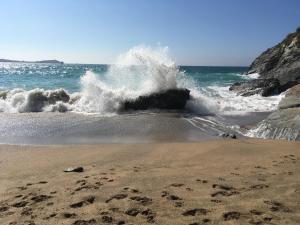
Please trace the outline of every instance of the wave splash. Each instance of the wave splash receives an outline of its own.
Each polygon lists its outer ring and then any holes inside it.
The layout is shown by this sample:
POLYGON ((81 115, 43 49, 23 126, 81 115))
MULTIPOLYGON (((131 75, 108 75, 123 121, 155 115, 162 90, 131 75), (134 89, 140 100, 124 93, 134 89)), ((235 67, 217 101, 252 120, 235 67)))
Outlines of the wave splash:
POLYGON ((131 49, 117 58, 114 64, 109 67, 107 72, 100 76, 92 71, 86 71, 84 75, 80 78, 81 91, 70 94, 64 89, 52 90, 34 89, 29 91, 20 89, 15 89, 8 91, 0 91, 0 112, 18 113, 27 112, 39 112, 44 111, 53 112, 57 111, 62 112, 70 111, 82 113, 95 113, 103 115, 112 115, 117 114, 124 100, 131 100, 140 96, 175 88, 186 88, 191 90, 192 99, 187 103, 186 108, 191 111, 197 114, 223 114, 236 112, 240 113, 258 111, 268 111, 276 109, 278 103, 281 98, 280 96, 266 98, 259 96, 242 97, 228 91, 228 87, 213 86, 207 87, 201 87, 190 77, 186 75, 184 71, 180 71, 178 67, 169 55, 167 47, 152 48, 143 46, 139 46, 131 49))
POLYGON ((80 78, 82 90, 81 92, 82 96, 74 109, 74 111, 106 114, 115 113, 120 109, 122 102, 129 99, 134 99, 142 95, 146 95, 154 92, 158 92, 174 88, 177 88, 177 77, 182 75, 175 63, 169 57, 167 48, 152 49, 147 47, 136 47, 129 50, 127 53, 120 55, 114 64, 110 66, 108 70, 101 79, 94 73, 88 70, 85 75, 80 78))

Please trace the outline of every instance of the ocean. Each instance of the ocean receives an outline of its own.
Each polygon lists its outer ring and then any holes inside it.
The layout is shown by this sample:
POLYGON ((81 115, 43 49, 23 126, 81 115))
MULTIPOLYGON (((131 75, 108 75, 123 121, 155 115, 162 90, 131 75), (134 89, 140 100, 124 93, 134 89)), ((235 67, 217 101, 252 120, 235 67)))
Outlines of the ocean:
MULTIPOLYGON (((180 118, 180 122, 202 132, 199 136, 192 134, 193 140, 197 140, 201 137, 206 136, 214 137, 224 130, 229 128, 237 131, 241 124, 241 118, 245 119, 247 114, 256 113, 256 115, 270 112, 276 109, 281 96, 263 97, 256 95, 248 97, 241 97, 229 91, 229 86, 235 82, 244 81, 252 78, 243 74, 247 71, 248 67, 182 66, 178 66, 171 58, 165 48, 156 49, 136 47, 121 55, 117 58, 114 64, 108 65, 74 64, 45 64, 23 63, 0 63, 0 141, 7 142, 8 137, 16 142, 16 137, 26 143, 27 138, 19 138, 25 136, 40 140, 39 136, 46 131, 51 132, 43 135, 48 140, 53 136, 62 136, 71 131, 57 132, 63 125, 68 130, 72 125, 78 128, 78 133, 69 135, 67 139, 71 143, 78 141, 78 136, 88 141, 92 135, 97 141, 105 139, 108 143, 112 136, 116 141, 121 136, 130 139, 140 132, 138 127, 149 130, 143 135, 148 138, 152 134, 161 133, 160 125, 169 126, 168 120, 174 119, 174 113, 153 111, 139 112, 125 114, 119 112, 120 106, 124 100, 137 98, 139 96, 174 88, 188 88, 191 92, 191 99, 182 113, 176 112, 176 118, 180 118), (161 121, 158 126, 152 126, 155 121, 161 121), (135 124, 129 128, 128 121, 135 124), (56 96, 62 96, 58 101, 56 96), (86 122, 91 125, 82 125, 86 122), (93 128, 95 121, 97 126, 93 128), (239 119, 232 119, 233 116, 239 119), (126 122, 126 125, 119 125, 126 122), (86 135, 81 134, 86 131, 86 135), (104 120, 106 124, 102 124, 104 120), (74 141, 72 137, 76 137, 74 141)), ((185 136, 177 133, 173 135, 172 127, 161 136, 176 139, 185 136)))

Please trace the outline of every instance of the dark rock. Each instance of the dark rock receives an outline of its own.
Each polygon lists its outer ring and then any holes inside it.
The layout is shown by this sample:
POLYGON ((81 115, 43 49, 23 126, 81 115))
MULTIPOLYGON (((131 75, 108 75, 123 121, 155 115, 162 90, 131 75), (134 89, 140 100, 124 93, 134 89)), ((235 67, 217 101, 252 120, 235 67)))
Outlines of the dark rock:
POLYGON ((65 167, 64 172, 83 172, 84 170, 84 168, 82 167, 68 167, 70 168, 66 168, 65 167))
POLYGON ((238 82, 233 84, 229 89, 231 91, 235 91, 239 95, 244 96, 244 97, 256 94, 260 94, 263 96, 268 96, 280 94, 281 90, 280 84, 278 79, 270 78, 272 79, 257 79, 244 82, 238 82))
POLYGON ((258 73, 260 75, 258 80, 252 80, 245 82, 241 84, 236 83, 229 89, 235 91, 236 91, 242 95, 247 96, 255 94, 261 94, 264 96, 268 96, 281 93, 289 88, 294 86, 300 83, 300 28, 298 28, 296 32, 290 34, 281 42, 275 46, 268 49, 264 52, 258 57, 254 60, 249 69, 248 74, 254 73, 258 73), (276 79, 273 81, 271 80, 276 79))
POLYGON ((190 90, 186 89, 171 89, 163 92, 155 93, 145 96, 140 96, 136 99, 132 100, 128 100, 124 102, 121 110, 137 110, 158 109, 170 109, 168 110, 175 109, 182 109, 185 107, 186 103, 190 98, 190 90))
POLYGON ((300 107, 300 85, 298 85, 288 90, 288 91, 285 96, 280 102, 278 107, 280 108, 278 109, 282 109, 293 108, 300 107))

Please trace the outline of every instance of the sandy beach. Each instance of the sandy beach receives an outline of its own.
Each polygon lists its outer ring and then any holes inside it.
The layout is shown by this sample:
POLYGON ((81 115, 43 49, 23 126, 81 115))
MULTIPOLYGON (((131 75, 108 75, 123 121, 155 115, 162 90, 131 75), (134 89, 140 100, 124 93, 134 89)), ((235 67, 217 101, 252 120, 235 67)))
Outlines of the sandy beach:
POLYGON ((160 224, 165 225, 184 224, 188 225, 207 224, 300 224, 300 142, 294 142, 267 140, 245 139, 247 140, 228 140, 206 141, 195 143, 112 144, 86 145, 0 145, 0 224, 37 224, 64 224, 68 225, 103 224, 160 224), (81 166, 85 171, 78 173, 65 173, 63 168, 81 166))

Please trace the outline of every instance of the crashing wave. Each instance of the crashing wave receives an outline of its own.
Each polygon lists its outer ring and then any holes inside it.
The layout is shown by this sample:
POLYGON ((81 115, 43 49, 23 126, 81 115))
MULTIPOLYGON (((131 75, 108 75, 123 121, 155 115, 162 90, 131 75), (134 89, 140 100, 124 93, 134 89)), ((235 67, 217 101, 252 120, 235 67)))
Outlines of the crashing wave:
POLYGON ((123 102, 136 99, 140 96, 146 96, 155 93, 160 93, 172 89, 186 88, 190 90, 191 98, 186 104, 186 108, 196 114, 216 114, 239 113, 261 111, 270 111, 276 109, 277 105, 281 98, 280 96, 266 98, 259 96, 242 97, 228 91, 228 87, 213 86, 209 87, 201 87, 176 66, 175 62, 171 58, 166 47, 151 48, 142 46, 138 46, 119 56, 114 64, 109 67, 107 72, 100 76, 92 71, 87 71, 81 76, 80 83, 81 88, 80 92, 69 94, 65 89, 51 90, 35 89, 31 90, 13 89, 14 90, 0 92, 0 112, 39 112, 44 111, 57 112, 63 112, 70 111, 82 113, 95 113, 103 115, 113 115, 119 112, 123 102))
POLYGON ((62 112, 67 111, 67 105, 63 105, 69 102, 71 98, 69 94, 63 89, 51 90, 35 89, 27 91, 20 89, 12 89, 14 90, 0 92, 0 112, 8 112, 12 113, 21 112, 19 113, 26 112, 32 112, 53 111, 57 111, 62 112))

